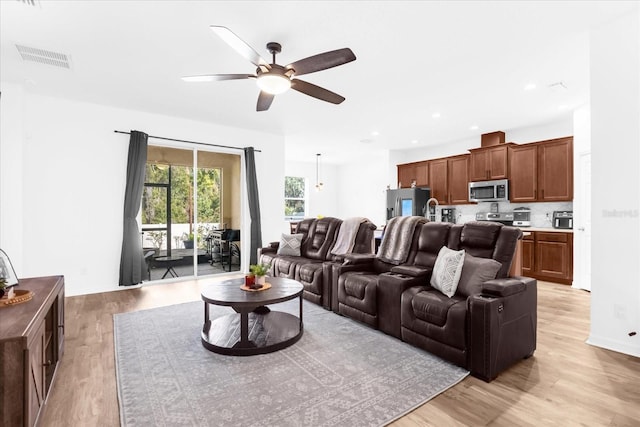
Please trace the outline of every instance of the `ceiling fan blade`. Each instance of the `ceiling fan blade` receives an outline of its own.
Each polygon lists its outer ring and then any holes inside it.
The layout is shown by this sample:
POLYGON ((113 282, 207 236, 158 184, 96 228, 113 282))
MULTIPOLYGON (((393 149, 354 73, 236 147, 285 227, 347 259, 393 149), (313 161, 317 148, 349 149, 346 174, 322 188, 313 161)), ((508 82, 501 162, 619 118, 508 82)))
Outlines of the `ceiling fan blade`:
POLYGON ((307 74, 334 67, 353 61, 357 58, 349 48, 344 48, 319 54, 297 61, 286 66, 285 68, 295 70, 295 76, 307 74))
POLYGON ((229 29, 223 26, 210 26, 210 29, 237 52, 244 57, 257 66, 265 66, 270 69, 269 65, 256 51, 229 29))
POLYGON ((212 75, 204 75, 188 76, 182 77, 182 80, 189 82, 206 82, 215 81, 232 80, 253 78, 257 76, 250 74, 214 74, 212 75))
POLYGON ((256 111, 264 111, 268 110, 270 106, 273 101, 275 96, 266 92, 262 91, 261 91, 258 98, 256 111))
POLYGON ((292 79, 291 84, 292 89, 296 90, 307 95, 314 97, 321 100, 335 104, 339 104, 343 102, 345 98, 335 93, 323 88, 299 79, 292 79))

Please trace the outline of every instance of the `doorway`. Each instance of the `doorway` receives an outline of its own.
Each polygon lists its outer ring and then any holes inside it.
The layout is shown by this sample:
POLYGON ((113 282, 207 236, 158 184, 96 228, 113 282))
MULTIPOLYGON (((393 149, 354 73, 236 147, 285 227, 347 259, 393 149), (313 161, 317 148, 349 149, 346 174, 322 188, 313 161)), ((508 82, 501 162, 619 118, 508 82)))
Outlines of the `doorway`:
POLYGON ((574 276, 573 287, 590 291, 591 289, 591 151, 585 151, 578 154, 578 163, 576 179, 577 197, 574 201, 574 219, 575 223, 574 230, 574 276))
MULTIPOLYGON (((142 243, 148 270, 147 281, 151 281, 204 276, 226 272, 213 256, 212 233, 232 226, 240 227, 240 156, 236 155, 195 149, 148 145, 146 173, 141 205, 142 243)), ((240 270, 239 258, 230 264, 240 270)))

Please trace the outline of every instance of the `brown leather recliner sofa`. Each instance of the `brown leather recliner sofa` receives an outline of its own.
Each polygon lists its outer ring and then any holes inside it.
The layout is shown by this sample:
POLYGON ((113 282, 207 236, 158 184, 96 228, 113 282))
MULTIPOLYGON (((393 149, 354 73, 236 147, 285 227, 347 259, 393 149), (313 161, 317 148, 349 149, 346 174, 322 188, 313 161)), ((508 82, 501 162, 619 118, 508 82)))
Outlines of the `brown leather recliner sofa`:
MULTIPOLYGON (((283 277, 297 280, 304 285, 303 297, 330 310, 331 300, 331 272, 330 264, 343 262, 344 255, 334 255, 332 251, 344 222, 341 218, 325 217, 320 219, 305 219, 298 224, 296 234, 302 234, 302 240, 300 248, 300 256, 278 254, 279 242, 273 242, 267 247, 258 249, 258 262, 272 265, 268 275, 275 277, 283 277)), ((371 253, 373 249, 373 242, 375 226, 372 222, 366 219, 362 219, 358 226, 350 253, 371 253)))
POLYGON ((346 256, 344 265, 333 266, 335 304, 334 311, 361 321, 467 369, 474 375, 486 381, 491 381, 502 371, 521 359, 531 356, 536 347, 537 299, 536 279, 508 276, 517 241, 523 236, 519 229, 492 222, 473 222, 462 225, 429 222, 416 225, 411 238, 402 240, 408 255, 401 264, 382 267, 378 256, 346 256), (444 246, 456 250, 464 249, 466 260, 458 290, 451 298, 430 286, 430 279, 439 251, 444 246), (486 271, 487 263, 492 265, 490 275, 486 271))

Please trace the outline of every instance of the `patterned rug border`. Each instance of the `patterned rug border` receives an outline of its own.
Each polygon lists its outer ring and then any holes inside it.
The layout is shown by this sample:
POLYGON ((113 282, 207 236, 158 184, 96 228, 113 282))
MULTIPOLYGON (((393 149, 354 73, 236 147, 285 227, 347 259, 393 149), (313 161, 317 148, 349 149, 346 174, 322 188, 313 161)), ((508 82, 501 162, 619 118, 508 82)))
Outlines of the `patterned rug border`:
MULTIPOLYGON (((126 426, 124 405, 122 392, 123 392, 121 367, 118 360, 118 349, 121 344, 117 326, 119 319, 151 312, 161 312, 164 310, 175 309, 181 306, 185 307, 199 305, 202 307, 203 301, 192 301, 176 304, 122 313, 117 313, 113 315, 114 360, 115 368, 117 392, 120 421, 120 426, 126 426)), ((462 368, 452 365, 453 369, 457 369, 461 371, 459 378, 453 382, 440 387, 435 391, 432 390, 431 394, 407 409, 378 425, 381 426, 386 426, 405 416, 434 398, 463 381, 470 373, 462 368)), ((432 354, 412 346, 354 320, 326 310, 305 300, 303 302, 305 320, 309 311, 333 316, 337 316, 341 319, 385 337, 395 340, 400 344, 408 346, 420 352, 424 353, 426 357, 438 358, 432 354)), ((295 306, 289 301, 271 306, 283 311, 287 311, 296 312, 295 306), (283 307, 292 306, 288 309, 283 307)), ((309 333, 309 327, 306 321, 305 322, 305 334, 309 333)), ((231 357, 250 358, 256 356, 241 357, 243 356, 222 356, 225 357, 231 357)), ((215 317, 213 309, 221 307, 211 306, 212 312, 212 317, 215 317)), ((442 362, 449 364, 447 361, 442 362)), ((301 344, 298 343, 293 346, 301 344)))

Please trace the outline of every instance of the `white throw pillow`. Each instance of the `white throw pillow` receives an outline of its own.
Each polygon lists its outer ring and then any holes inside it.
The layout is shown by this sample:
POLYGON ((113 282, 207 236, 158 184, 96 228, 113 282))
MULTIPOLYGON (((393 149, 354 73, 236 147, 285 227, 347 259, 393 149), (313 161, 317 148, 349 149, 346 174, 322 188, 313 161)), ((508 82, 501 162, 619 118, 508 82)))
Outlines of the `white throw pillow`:
POLYGON ((282 234, 280 243, 278 247, 277 254, 282 255, 301 256, 301 245, 303 234, 282 234))
POLYGON ((430 282, 431 286, 438 290, 450 298, 455 294, 460 278, 464 262, 465 250, 455 251, 443 245, 439 252, 434 267, 430 282))

